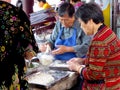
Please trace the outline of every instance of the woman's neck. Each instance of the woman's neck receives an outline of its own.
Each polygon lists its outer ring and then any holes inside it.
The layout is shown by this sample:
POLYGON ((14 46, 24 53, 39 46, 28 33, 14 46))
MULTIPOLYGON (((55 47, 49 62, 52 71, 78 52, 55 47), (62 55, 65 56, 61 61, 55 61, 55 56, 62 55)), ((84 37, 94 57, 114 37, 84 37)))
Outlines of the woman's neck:
POLYGON ((70 26, 74 26, 73 25, 75 21, 75 17, 73 15, 72 19, 72 23, 71 21, 70 26))
POLYGON ((96 34, 97 33, 100 26, 104 24, 102 23, 98 23, 100 24, 95 24, 94 27, 94 34, 96 34))

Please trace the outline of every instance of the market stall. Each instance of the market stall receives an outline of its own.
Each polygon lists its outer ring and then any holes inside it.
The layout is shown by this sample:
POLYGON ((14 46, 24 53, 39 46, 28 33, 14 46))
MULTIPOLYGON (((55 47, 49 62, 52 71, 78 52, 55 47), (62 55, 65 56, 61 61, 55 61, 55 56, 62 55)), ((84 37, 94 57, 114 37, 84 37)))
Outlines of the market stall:
MULTIPOLYGON (((78 74, 69 70, 67 64, 58 60, 56 60, 47 53, 43 55, 42 53, 38 53, 36 57, 31 60, 30 61, 26 60, 28 68, 27 71, 26 77, 25 77, 28 81, 30 89, 31 90, 67 90, 73 87, 77 82, 78 74)), ((36 12, 30 14, 30 18, 32 30, 34 34, 36 41, 38 45, 38 47, 40 43, 45 42, 51 33, 56 21, 55 15, 56 15, 54 11, 53 13, 53 8, 50 9, 44 10, 43 10, 36 12)))

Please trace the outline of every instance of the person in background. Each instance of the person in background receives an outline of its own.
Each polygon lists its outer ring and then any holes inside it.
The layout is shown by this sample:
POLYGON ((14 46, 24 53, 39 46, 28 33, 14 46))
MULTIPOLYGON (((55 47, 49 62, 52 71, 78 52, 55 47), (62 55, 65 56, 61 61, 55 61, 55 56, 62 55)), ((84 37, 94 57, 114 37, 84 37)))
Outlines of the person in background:
POLYGON ((74 6, 71 4, 67 2, 63 2, 65 3, 62 3, 58 9, 58 15, 59 21, 57 21, 52 33, 50 37, 50 38, 47 43, 43 45, 40 46, 40 50, 41 52, 45 52, 46 50, 46 44, 47 44, 49 44, 52 49, 52 53, 55 57, 56 60, 61 60, 66 61, 74 57, 83 57, 85 56, 88 49, 89 44, 91 39, 91 37, 85 35, 85 34, 80 27, 80 25, 78 21, 75 17, 74 15, 75 11, 74 6))
POLYGON ((70 0, 70 3, 74 6, 75 10, 76 11, 83 3, 82 4, 81 0, 70 0))
POLYGON ((48 4, 46 0, 38 0, 38 4, 40 8, 45 9, 47 9, 51 8, 51 5, 48 4))
POLYGON ((0 79, 0 90, 28 90, 28 84, 26 80, 24 78, 26 66, 25 63, 25 58, 27 59, 31 59, 34 55, 35 54, 30 52, 36 52, 38 51, 38 47, 36 45, 34 37, 32 32, 30 28, 30 22, 27 16, 22 9, 18 9, 18 8, 14 6, 9 3, 2 1, 0 1, 0 37, 0 72, 1 70, 0 79), (31 53, 26 53, 29 52, 31 53))
POLYGON ((82 28, 86 35, 91 36, 89 35, 93 35, 93 38, 89 47, 86 58, 82 59, 83 58, 76 58, 72 59, 67 62, 70 70, 75 71, 76 71, 82 76, 84 80, 82 88, 82 90, 120 90, 120 51, 120 41, 116 35, 111 28, 107 27, 104 23, 104 19, 103 14, 101 9, 97 4, 93 3, 87 3, 82 5, 79 7, 76 13, 76 17, 77 16, 82 28))

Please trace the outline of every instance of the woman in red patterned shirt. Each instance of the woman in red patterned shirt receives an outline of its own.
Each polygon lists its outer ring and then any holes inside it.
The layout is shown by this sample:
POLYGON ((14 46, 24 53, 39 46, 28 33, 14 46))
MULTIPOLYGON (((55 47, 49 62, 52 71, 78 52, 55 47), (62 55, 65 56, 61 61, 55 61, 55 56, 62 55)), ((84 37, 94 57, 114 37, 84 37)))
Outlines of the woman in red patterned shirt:
POLYGON ((74 58, 68 61, 69 69, 75 71, 76 71, 81 75, 83 76, 84 80, 82 87, 82 90, 120 90, 120 41, 112 30, 104 24, 104 20, 102 11, 99 6, 94 3, 86 3, 88 4, 84 4, 77 10, 76 15, 77 16, 80 23, 81 23, 81 27, 86 34, 88 35, 92 35, 93 37, 93 38, 89 47, 88 54, 87 52, 86 58, 82 59, 83 58, 74 58))

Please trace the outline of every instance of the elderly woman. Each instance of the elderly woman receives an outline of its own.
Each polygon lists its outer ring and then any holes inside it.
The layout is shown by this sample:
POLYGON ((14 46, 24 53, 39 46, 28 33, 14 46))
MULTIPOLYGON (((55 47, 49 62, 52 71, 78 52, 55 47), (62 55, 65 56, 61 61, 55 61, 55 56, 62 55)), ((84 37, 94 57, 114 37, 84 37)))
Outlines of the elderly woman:
POLYGON ((74 58, 67 62, 70 70, 76 71, 81 75, 83 76, 84 80, 82 88, 82 90, 120 90, 120 41, 112 30, 104 24, 104 20, 102 11, 98 5, 94 3, 87 3, 89 4, 84 4, 80 7, 78 9, 76 13, 76 17, 77 16, 80 23, 81 23, 81 27, 87 36, 88 35, 93 35, 93 38, 89 47, 88 54, 87 52, 87 57, 83 59, 81 58, 74 58))
MULTIPOLYGON (((66 61, 74 57, 83 57, 85 56, 88 49, 89 44, 91 39, 91 37, 85 35, 85 34, 80 27, 80 25, 78 21, 75 17, 74 15, 75 11, 74 6, 72 4, 65 2, 61 4, 58 9, 58 16, 59 20, 57 21, 52 33, 50 37, 50 40, 49 38, 47 45, 48 43, 51 47, 53 51, 52 52, 52 53, 55 57, 55 59, 60 60, 66 61)), ((42 45, 40 49, 43 53, 46 49, 45 45, 42 45)))
POLYGON ((23 11, 22 9, 19 9, 9 3, 2 1, 0 1, 0 69, 1 73, 0 76, 0 90, 27 90, 28 88, 27 82, 28 81, 24 80, 25 68, 25 62, 24 58, 31 59, 34 55, 34 53, 26 54, 27 50, 29 52, 34 50, 35 51, 37 52, 37 48, 35 44, 35 39, 34 41, 33 35, 30 28, 30 24, 29 20, 26 15, 23 11))

